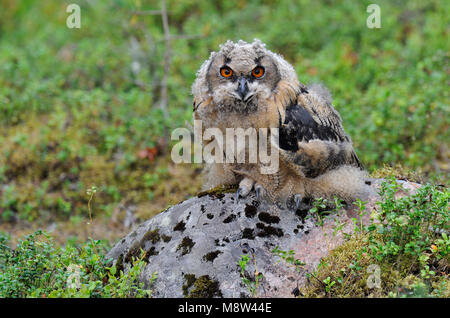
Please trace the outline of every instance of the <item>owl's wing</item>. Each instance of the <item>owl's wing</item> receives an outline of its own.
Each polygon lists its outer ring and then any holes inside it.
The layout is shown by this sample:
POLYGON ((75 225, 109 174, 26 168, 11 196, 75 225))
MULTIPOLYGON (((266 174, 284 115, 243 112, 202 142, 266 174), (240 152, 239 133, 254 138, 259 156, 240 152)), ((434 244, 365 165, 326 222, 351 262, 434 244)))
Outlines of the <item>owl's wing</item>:
POLYGON ((285 108, 284 122, 281 115, 279 117, 279 145, 286 160, 290 161, 290 165, 300 169, 306 177, 314 178, 329 170, 336 168, 342 165, 348 165, 363 168, 352 146, 351 138, 344 132, 341 118, 336 110, 332 106, 330 101, 324 98, 312 91, 305 91, 299 95, 295 101, 285 108))

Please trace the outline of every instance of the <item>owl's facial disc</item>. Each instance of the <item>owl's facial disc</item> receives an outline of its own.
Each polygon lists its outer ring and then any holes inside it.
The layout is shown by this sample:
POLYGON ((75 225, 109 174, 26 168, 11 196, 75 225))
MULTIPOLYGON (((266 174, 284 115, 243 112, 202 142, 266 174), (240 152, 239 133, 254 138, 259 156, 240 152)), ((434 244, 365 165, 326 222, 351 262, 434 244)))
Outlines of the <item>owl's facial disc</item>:
POLYGON ((262 101, 268 98, 276 87, 280 79, 280 75, 277 67, 272 57, 268 55, 257 56, 256 53, 239 50, 235 50, 227 55, 220 54, 214 58, 209 66, 207 74, 207 80, 209 91, 214 100, 215 104, 221 108, 221 111, 229 111, 246 112, 258 108, 262 101))
POLYGON ((257 96, 265 88, 267 83, 262 82, 264 75, 264 67, 257 65, 249 71, 245 69, 245 72, 235 72, 228 66, 223 66, 221 69, 221 74, 223 74, 225 69, 228 71, 227 74, 231 74, 233 75, 224 76, 222 75, 223 78, 232 83, 231 88, 230 94, 236 101, 236 103, 241 103, 248 104, 252 98, 257 96))

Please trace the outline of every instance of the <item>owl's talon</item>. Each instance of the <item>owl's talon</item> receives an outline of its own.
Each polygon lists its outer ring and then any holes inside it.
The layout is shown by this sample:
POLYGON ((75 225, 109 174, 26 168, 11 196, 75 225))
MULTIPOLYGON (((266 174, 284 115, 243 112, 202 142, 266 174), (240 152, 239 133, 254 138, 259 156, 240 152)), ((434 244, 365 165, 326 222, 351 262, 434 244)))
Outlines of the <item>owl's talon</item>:
POLYGON ((255 189, 256 199, 260 200, 259 199, 264 195, 264 188, 260 185, 259 184, 255 186, 255 189))
POLYGON ((237 191, 235 196, 236 198, 236 202, 240 201, 239 200, 239 196, 244 197, 246 197, 250 192, 253 187, 254 183, 255 182, 251 179, 247 177, 246 177, 239 183, 239 187, 237 191))
POLYGON ((298 210, 302 201, 302 195, 300 194, 296 194, 287 198, 286 199, 285 204, 285 208, 290 210, 294 210, 294 211, 298 210))
POLYGON ((296 194, 294 197, 295 203, 295 207, 297 211, 299 207, 302 200, 302 198, 301 194, 296 194))
POLYGON ((240 186, 236 192, 235 195, 235 199, 237 203, 239 202, 239 198, 242 197, 244 198, 245 197, 249 194, 250 190, 248 187, 244 186, 240 186))
POLYGON ((244 189, 240 187, 240 189, 239 187, 235 194, 235 200, 237 204, 239 201, 240 195, 243 190, 244 189))

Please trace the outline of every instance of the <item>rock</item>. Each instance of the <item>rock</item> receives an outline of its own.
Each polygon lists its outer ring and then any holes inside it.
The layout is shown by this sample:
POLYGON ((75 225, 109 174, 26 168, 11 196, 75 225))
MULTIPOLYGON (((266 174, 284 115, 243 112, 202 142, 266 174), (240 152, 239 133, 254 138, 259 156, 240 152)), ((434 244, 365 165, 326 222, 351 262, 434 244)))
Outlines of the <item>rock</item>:
MULTIPOLYGON (((358 217, 354 208, 349 208, 327 218, 322 227, 318 224, 317 219, 309 215, 310 202, 303 201, 298 211, 282 210, 274 206, 258 202, 252 193, 247 197, 235 202, 234 194, 229 191, 219 192, 212 191, 200 194, 166 210, 142 224, 115 245, 107 256, 113 259, 118 267, 126 269, 132 258, 140 255, 141 248, 145 251, 144 259, 147 263, 141 278, 144 282, 148 282, 153 273, 157 272, 157 278, 150 288, 154 297, 252 297, 249 287, 242 282, 239 261, 242 255, 248 255, 250 259, 246 266, 245 277, 254 282, 256 271, 263 275, 253 295, 260 297, 294 297, 296 287, 301 286, 306 280, 305 273, 314 269, 323 257, 343 242, 343 232, 350 233, 353 228, 351 217, 358 217), (306 264, 300 272, 272 252, 276 247, 284 251, 294 250, 294 258, 299 259, 306 264), (335 220, 344 225, 341 231, 333 233, 335 220)), ((371 180, 373 192, 365 208, 370 212, 378 199, 376 190, 382 180, 371 180)), ((419 188, 418 184, 402 182, 404 189, 413 190, 419 188)), ((364 217, 366 223, 369 219, 368 212, 364 217)))

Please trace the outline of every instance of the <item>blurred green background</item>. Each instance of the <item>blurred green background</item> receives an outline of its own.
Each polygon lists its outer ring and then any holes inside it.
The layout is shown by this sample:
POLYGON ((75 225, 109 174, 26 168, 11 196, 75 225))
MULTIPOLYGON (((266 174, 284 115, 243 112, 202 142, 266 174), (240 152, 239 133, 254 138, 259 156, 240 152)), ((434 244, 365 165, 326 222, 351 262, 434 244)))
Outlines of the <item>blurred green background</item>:
POLYGON ((386 165, 405 171, 418 171, 428 180, 448 181, 449 157, 449 1, 376 1, 381 9, 381 29, 368 29, 366 7, 374 1, 179 1, 167 0, 167 6, 170 35, 170 67, 167 73, 168 99, 167 107, 161 107, 166 45, 161 15, 144 14, 143 10, 161 10, 161 1, 74 1, 36 1, 0 0, 0 229, 16 237, 39 227, 53 231, 59 242, 83 240, 88 236, 114 241, 129 230, 129 226, 195 194, 201 186, 198 166, 174 165, 170 159, 170 144, 165 136, 175 127, 182 127, 192 120, 192 99, 190 89, 200 64, 227 39, 251 41, 259 37, 271 51, 280 53, 293 64, 302 83, 323 82, 334 95, 334 104, 343 118, 345 130, 352 136, 358 155, 368 170, 376 175, 386 165), (67 6, 70 2, 81 6, 81 29, 70 29, 66 26, 67 6), (87 228, 89 195, 85 191, 94 185, 99 189, 92 200, 93 225, 87 228))

